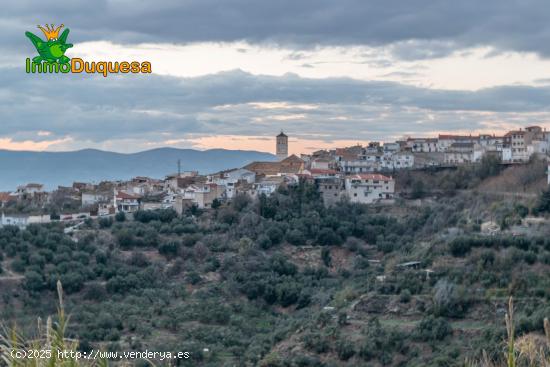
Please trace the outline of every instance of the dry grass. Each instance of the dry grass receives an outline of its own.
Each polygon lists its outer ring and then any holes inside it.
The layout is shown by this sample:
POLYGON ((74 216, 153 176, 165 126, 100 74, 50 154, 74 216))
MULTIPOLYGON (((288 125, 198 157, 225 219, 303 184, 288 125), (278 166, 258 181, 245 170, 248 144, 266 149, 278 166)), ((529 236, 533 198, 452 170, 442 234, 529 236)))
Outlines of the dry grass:
POLYGON ((513 299, 509 298, 508 311, 505 316, 505 320, 507 333, 506 350, 504 354, 503 362, 492 361, 485 352, 483 354, 479 360, 466 362, 466 366, 473 367, 550 367, 550 323, 548 319, 544 319, 544 325, 545 335, 543 336, 532 334, 525 335, 516 339, 514 324, 514 310, 513 299))
POLYGON ((78 351, 78 341, 64 337, 69 318, 65 313, 63 302, 63 295, 61 283, 58 281, 57 288, 59 301, 57 320, 53 322, 52 317, 48 317, 45 326, 38 318, 37 333, 35 338, 28 340, 18 333, 16 327, 2 327, 2 335, 0 335, 0 357, 3 365, 10 367, 71 367, 90 366, 104 367, 108 366, 107 361, 103 359, 90 361, 76 358, 76 355, 69 353, 78 351), (25 353, 29 353, 29 351, 33 351, 32 356, 24 357, 25 353))

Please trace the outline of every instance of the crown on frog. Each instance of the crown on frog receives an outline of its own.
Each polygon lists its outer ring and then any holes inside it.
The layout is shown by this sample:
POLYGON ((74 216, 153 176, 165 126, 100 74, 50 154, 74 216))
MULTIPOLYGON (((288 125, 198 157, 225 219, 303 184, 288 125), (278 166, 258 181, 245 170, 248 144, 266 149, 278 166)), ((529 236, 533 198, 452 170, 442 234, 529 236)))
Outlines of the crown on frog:
POLYGON ((56 28, 55 29, 53 24, 52 23, 50 28, 50 26, 46 24, 45 28, 39 25, 38 26, 39 29, 44 33, 48 40, 54 39, 58 39, 59 30, 65 26, 62 24, 56 28))

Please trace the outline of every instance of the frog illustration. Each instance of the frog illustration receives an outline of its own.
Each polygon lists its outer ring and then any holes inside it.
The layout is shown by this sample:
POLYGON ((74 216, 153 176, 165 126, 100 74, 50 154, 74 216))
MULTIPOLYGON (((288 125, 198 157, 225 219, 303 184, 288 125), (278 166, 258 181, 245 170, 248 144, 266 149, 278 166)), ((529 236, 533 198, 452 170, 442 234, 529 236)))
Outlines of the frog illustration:
POLYGON ((25 32, 25 34, 31 41, 40 55, 33 58, 33 62, 38 64, 42 62, 65 64, 69 62, 70 58, 64 55, 67 49, 72 48, 74 44, 66 43, 69 32, 68 28, 64 30, 60 37, 58 37, 60 29, 64 27, 63 23, 55 29, 52 23, 51 27, 46 24, 45 28, 39 25, 38 27, 45 35, 47 39, 46 41, 42 40, 41 38, 30 32, 25 32))

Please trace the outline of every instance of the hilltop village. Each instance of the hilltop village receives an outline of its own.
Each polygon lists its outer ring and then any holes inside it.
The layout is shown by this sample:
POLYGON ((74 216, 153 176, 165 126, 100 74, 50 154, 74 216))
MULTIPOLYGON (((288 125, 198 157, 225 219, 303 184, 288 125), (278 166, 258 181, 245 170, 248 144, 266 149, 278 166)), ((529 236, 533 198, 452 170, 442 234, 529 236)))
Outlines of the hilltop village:
POLYGON ((55 190, 48 192, 40 183, 31 183, 17 187, 16 191, 0 193, 1 225, 17 225, 22 227, 32 223, 45 223, 55 220, 67 221, 113 215, 120 212, 131 213, 141 210, 151 210, 172 208, 180 214, 192 208, 203 209, 215 208, 239 195, 246 195, 253 198, 263 195, 269 196, 281 186, 296 185, 301 179, 316 185, 326 206, 333 205, 344 198, 354 203, 373 204, 392 204, 397 194, 394 174, 401 170, 420 170, 455 167, 480 163, 483 157, 493 157, 503 164, 509 165, 527 163, 534 155, 546 159, 550 148, 550 134, 537 125, 509 132, 502 136, 488 135, 442 135, 425 138, 410 138, 388 143, 371 142, 366 146, 359 145, 331 150, 320 150, 309 154, 289 155, 289 138, 282 132, 276 136, 276 161, 253 162, 245 166, 205 175, 195 171, 179 171, 160 179, 145 177, 136 177, 128 181, 105 181, 98 183, 75 182, 69 187, 60 186, 55 190))

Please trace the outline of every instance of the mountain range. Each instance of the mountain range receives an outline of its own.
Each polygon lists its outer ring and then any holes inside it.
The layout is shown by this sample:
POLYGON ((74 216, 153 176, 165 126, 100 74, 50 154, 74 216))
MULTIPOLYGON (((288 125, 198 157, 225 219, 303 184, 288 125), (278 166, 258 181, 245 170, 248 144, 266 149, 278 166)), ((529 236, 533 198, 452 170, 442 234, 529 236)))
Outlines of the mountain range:
POLYGON ((73 181, 88 182, 98 182, 102 180, 119 180, 129 179, 136 176, 146 176, 156 178, 162 178, 168 174, 177 173, 179 159, 181 163, 181 170, 195 170, 202 174, 211 173, 226 169, 241 167, 253 161, 272 161, 276 159, 274 155, 268 153, 253 151, 214 149, 202 151, 190 149, 159 148, 151 150, 128 154, 89 149, 67 152, 44 152, 0 150, 0 190, 4 191, 13 190, 19 185, 34 182, 44 184, 46 188, 50 190, 55 188, 59 185, 71 185, 73 181))

